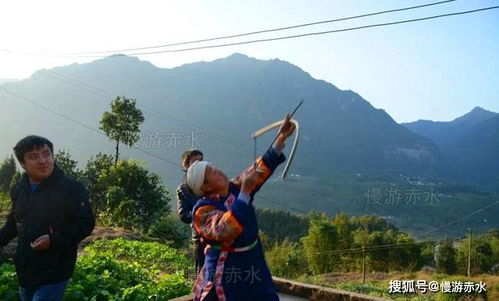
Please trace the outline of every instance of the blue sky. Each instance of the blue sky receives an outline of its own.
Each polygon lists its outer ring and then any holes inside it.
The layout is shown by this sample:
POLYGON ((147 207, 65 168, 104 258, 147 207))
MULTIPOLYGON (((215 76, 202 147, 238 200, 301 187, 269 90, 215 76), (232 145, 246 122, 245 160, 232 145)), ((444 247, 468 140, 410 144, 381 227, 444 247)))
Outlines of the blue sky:
MULTIPOLYGON (((209 61, 238 52, 261 59, 279 58, 297 65, 316 78, 325 80, 342 89, 355 90, 375 107, 384 109, 398 122, 414 121, 418 119, 449 120, 466 113, 476 106, 499 112, 499 10, 402 25, 273 42, 170 54, 139 56, 157 66, 169 68, 196 61, 209 61)), ((0 9, 3 13, 0 19, 0 50, 7 49, 15 53, 0 51, 0 78, 26 78, 39 69, 93 60, 88 58, 53 58, 25 55, 16 52, 35 52, 58 53, 107 50, 155 45, 297 24, 428 3, 434 1, 377 1, 373 0, 299 1, 88 1, 12 1, 0 3, 0 9)), ((433 7, 332 24, 304 28, 259 36, 263 38, 291 34, 336 29, 373 23, 386 22, 490 6, 499 5, 499 1, 459 0, 454 2, 433 7)), ((249 37, 226 41, 231 42, 243 40, 249 37)))

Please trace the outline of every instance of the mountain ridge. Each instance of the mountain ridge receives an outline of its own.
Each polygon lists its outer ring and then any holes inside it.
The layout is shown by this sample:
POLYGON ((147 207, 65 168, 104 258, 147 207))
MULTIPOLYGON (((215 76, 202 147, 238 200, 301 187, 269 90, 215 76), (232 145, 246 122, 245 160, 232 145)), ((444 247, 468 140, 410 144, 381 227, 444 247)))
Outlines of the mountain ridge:
MULTIPOLYGON (((112 99, 119 95, 136 98, 146 118, 138 146, 158 157, 180 163, 180 155, 186 148, 197 147, 203 150, 206 159, 218 165, 230 176, 235 176, 253 161, 253 142, 250 137, 252 132, 283 117, 303 98, 306 102, 295 115, 300 124, 301 137, 295 160, 290 169, 291 178, 286 182, 270 181, 262 191, 262 198, 280 200, 284 205, 304 210, 317 209, 333 214, 342 211, 356 215, 366 214, 393 215, 389 206, 374 208, 365 205, 365 190, 376 183, 406 186, 405 178, 420 177, 436 183, 441 180, 447 167, 445 158, 436 143, 398 123, 381 108, 376 108, 355 91, 340 89, 328 82, 316 79, 299 67, 278 59, 260 60, 239 54, 208 62, 198 62, 171 68, 159 68, 149 62, 126 56, 115 56, 83 64, 75 64, 37 71, 30 78, 20 82, 4 84, 6 88, 86 125, 96 129, 103 112, 107 110, 112 99), (173 132, 183 139, 177 145, 173 132), (311 198, 319 198, 322 202, 310 202, 311 198)), ((81 165, 98 152, 114 153, 114 143, 105 137, 5 94, 0 91, 0 98, 8 104, 0 114, 7 124, 17 124, 8 128, 0 128, 0 136, 6 143, 0 145, 0 156, 10 154, 11 148, 19 138, 32 133, 44 135, 52 139, 57 149, 67 149, 81 165)), ((182 176, 180 168, 136 150, 123 147, 122 158, 138 158, 162 177, 168 187, 173 190, 182 176)), ((451 214, 442 205, 437 213, 431 213, 431 207, 416 207, 436 222, 444 215, 451 214)), ((413 216, 414 207, 404 209, 396 216, 399 222, 418 222, 418 217, 413 216)), ((272 133, 257 141, 258 153, 263 152, 271 141, 272 133)), ((279 207, 274 203, 263 201, 269 207, 279 207)))

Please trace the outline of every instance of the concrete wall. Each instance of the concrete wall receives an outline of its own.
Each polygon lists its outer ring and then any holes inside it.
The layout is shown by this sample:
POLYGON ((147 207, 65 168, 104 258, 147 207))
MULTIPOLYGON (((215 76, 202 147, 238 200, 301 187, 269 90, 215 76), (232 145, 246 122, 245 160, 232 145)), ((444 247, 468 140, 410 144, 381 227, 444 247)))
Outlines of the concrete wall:
MULTIPOLYGON (((386 299, 335 289, 297 282, 277 277, 273 277, 276 288, 278 292, 290 295, 304 298, 315 301, 390 301, 390 299, 386 299)), ((193 295, 192 295, 171 299, 171 301, 193 301, 193 295)))

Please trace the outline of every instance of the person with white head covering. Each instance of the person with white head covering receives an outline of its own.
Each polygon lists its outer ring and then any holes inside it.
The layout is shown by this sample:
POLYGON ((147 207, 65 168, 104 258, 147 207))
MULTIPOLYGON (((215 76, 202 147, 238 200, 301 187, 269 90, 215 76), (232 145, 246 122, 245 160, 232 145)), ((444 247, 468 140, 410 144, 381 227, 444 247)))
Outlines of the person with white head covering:
POLYGON ((203 196, 203 192, 201 188, 204 183, 205 174, 206 168, 210 163, 206 161, 196 161, 190 166, 192 167, 188 169, 187 174, 187 181, 188 185, 192 190, 195 195, 199 197, 203 196))
POLYGON ((288 114, 285 121, 282 125, 275 143, 268 151, 234 180, 230 181, 224 172, 211 163, 204 161, 195 161, 187 170, 186 181, 191 190, 200 198, 192 210, 193 226, 197 232, 207 244, 205 251, 205 260, 203 268, 199 274, 194 286, 195 301, 209 301, 213 300, 228 301, 272 301, 279 300, 272 279, 269 269, 265 261, 263 249, 258 236, 258 226, 253 201, 255 194, 271 175, 278 166, 286 160, 282 152, 286 139, 293 134, 295 127, 288 114), (238 271, 240 276, 234 275, 234 271, 238 271))

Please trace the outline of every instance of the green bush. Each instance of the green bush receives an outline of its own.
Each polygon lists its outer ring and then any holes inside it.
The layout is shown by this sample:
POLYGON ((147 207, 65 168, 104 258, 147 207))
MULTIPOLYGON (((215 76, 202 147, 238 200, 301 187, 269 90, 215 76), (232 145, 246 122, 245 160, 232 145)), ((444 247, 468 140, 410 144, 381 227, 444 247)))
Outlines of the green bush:
POLYGON ((18 301, 18 283, 16 275, 14 266, 11 264, 2 264, 0 267, 0 299, 4 301, 18 301))
POLYGON ((11 204, 11 201, 9 195, 6 193, 0 192, 0 215, 5 214, 5 215, 9 212, 11 204))
POLYGON ((134 229, 147 232, 155 220, 169 213, 170 209, 168 205, 170 199, 168 190, 163 184, 160 178, 157 174, 152 173, 138 162, 133 160, 119 161, 116 165, 100 171, 95 183, 91 185, 92 189, 91 193, 96 206, 96 210, 99 223, 105 226, 120 227, 127 229, 134 229))
POLYGON ((183 223, 176 217, 169 214, 158 219, 150 228, 147 233, 150 237, 157 238, 165 242, 171 244, 175 248, 182 248, 186 247, 191 240, 191 228, 187 225, 183 223))

